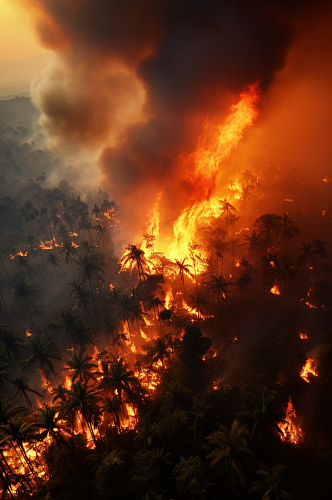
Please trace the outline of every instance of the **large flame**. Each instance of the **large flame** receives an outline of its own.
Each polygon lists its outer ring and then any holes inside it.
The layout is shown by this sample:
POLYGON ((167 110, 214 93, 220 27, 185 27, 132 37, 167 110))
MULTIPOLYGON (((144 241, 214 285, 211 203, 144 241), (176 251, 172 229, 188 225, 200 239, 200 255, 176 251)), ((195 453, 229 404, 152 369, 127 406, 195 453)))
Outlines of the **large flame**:
POLYGON ((288 441, 293 444, 297 444, 303 440, 303 433, 301 428, 295 422, 297 417, 296 412, 293 405, 291 396, 289 398, 287 406, 286 411, 285 421, 278 424, 278 425, 281 430, 283 434, 280 438, 284 441, 288 441))
MULTIPOLYGON (((224 124, 218 127, 218 131, 214 136, 212 140, 208 141, 210 126, 206 122, 203 134, 199 139, 195 151, 186 157, 179 156, 179 161, 181 165, 181 175, 194 186, 193 202, 183 210, 179 217, 173 224, 174 238, 170 246, 159 236, 159 206, 163 192, 158 193, 156 202, 148 215, 147 233, 150 238, 150 245, 154 251, 163 252, 168 259, 172 260, 185 258, 188 254, 188 245, 193 242, 197 228, 206 219, 219 217, 224 211, 222 198, 226 198, 230 202, 234 202, 240 198, 241 185, 238 180, 226 187, 224 193, 218 191, 218 196, 214 194, 217 174, 221 171, 223 164, 236 147, 246 131, 253 125, 259 114, 258 105, 260 95, 258 83, 252 83, 240 94, 238 103, 232 106, 224 124)), ((145 250, 149 244, 145 242, 145 250)))

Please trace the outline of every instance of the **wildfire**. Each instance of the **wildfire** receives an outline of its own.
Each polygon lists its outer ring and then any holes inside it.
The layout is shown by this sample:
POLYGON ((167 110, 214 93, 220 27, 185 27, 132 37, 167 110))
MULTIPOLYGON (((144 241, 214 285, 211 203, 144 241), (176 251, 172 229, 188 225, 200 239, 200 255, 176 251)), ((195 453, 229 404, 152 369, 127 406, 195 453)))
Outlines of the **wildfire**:
POLYGON ((306 361, 305 365, 304 365, 300 374, 301 378, 306 381, 304 382, 310 383, 310 379, 309 376, 311 376, 318 377, 318 373, 316 371, 315 364, 315 360, 312 358, 308 358, 306 361))
POLYGON ((11 260, 15 259, 16 256, 21 256, 25 257, 29 254, 28 253, 27 251, 23 252, 24 251, 20 251, 15 254, 14 255, 10 254, 9 257, 11 260))
POLYGON ((275 295, 281 295, 280 289, 279 288, 277 284, 275 284, 270 290, 271 293, 275 295))
POLYGON ((32 334, 28 328, 27 328, 25 333, 26 337, 31 337, 32 335, 32 334))
POLYGON ((297 426, 295 423, 297 417, 296 412, 293 405, 291 396, 289 398, 286 411, 285 421, 278 424, 278 426, 281 430, 283 434, 280 438, 284 441, 288 441, 293 444, 297 444, 303 440, 303 433, 301 427, 297 426))
POLYGON ((132 406, 127 403, 125 405, 125 411, 126 415, 124 419, 123 419, 121 423, 123 428, 126 429, 130 429, 132 430, 136 428, 137 424, 136 415, 135 417, 135 412, 132 406))
MULTIPOLYGON (((147 233, 144 249, 152 249, 152 254, 156 251, 161 252, 170 260, 187 258, 188 252, 188 246, 194 239, 197 228, 207 219, 219 217, 223 212, 227 196, 232 203, 241 197, 242 185, 237 179, 225 187, 224 200, 213 195, 217 175, 220 171, 222 164, 229 156, 232 150, 236 147, 246 131, 252 126, 258 116, 258 104, 260 95, 258 82, 250 85, 240 94, 238 103, 232 106, 224 124, 218 127, 213 139, 208 141, 210 134, 210 125, 207 121, 202 135, 198 141, 195 151, 187 157, 180 156, 178 160, 183 164, 182 172, 185 179, 196 186, 196 191, 193 197, 194 202, 185 208, 173 225, 174 236, 172 244, 167 247, 167 243, 156 239, 159 234, 159 208, 162 192, 158 194, 155 204, 148 216, 147 233)), ((196 262, 196 272, 203 272, 205 267, 202 260, 196 262)))
POLYGON ((316 308, 316 306, 315 306, 308 301, 304 303, 306 304, 304 305, 306 305, 310 308, 316 308))
POLYGON ((54 236, 52 239, 48 241, 44 241, 44 243, 41 239, 39 243, 39 248, 43 250, 49 250, 59 246, 56 242, 56 240, 54 236))
POLYGON ((304 340, 308 339, 308 337, 306 333, 304 333, 300 332, 299 335, 300 339, 304 340))

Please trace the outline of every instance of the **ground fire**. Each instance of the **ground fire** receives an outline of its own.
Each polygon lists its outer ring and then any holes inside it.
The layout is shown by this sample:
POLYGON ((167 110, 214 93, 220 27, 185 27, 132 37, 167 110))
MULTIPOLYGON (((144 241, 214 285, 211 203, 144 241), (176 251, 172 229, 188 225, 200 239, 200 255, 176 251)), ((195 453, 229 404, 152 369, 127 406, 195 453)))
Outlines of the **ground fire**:
POLYGON ((236 498, 292 498, 302 500, 330 498, 331 386, 331 352, 332 268, 330 254, 332 199, 330 136, 330 27, 331 13, 324 3, 261 1, 153 2, 69 1, 17 0, 29 13, 41 44, 55 56, 31 87, 34 106, 26 118, 30 97, 0 100, 0 480, 3 499, 150 500, 236 498))

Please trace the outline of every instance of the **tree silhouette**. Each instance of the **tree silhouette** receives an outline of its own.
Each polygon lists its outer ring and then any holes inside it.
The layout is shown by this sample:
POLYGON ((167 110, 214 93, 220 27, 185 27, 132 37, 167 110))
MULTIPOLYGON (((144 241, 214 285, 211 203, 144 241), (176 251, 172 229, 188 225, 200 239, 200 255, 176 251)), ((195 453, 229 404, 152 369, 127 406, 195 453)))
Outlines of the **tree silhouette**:
POLYGON ((22 298, 25 304, 31 321, 31 323, 36 333, 36 330, 27 301, 27 299, 32 297, 37 298, 38 298, 38 294, 37 293, 32 285, 28 285, 25 283, 25 279, 23 278, 18 284, 14 286, 13 291, 13 298, 15 302, 19 302, 22 298))
POLYGON ((119 428, 120 428, 120 415, 119 417, 121 406, 121 402, 118 396, 113 396, 112 398, 108 397, 106 397, 103 401, 102 411, 108 413, 112 414, 114 420, 114 424, 119 428))
POLYGON ((212 275, 210 280, 207 282, 203 283, 212 294, 216 294, 217 296, 217 324, 219 324, 219 307, 220 297, 225 301, 230 292, 228 289, 229 285, 235 284, 232 282, 227 282, 224 277, 223 275, 217 277, 217 276, 212 275))
POLYGON ((244 237, 247 241, 244 243, 242 243, 242 247, 244 245, 248 245, 250 253, 250 259, 253 264, 254 264, 254 254, 262 248, 262 239, 261 234, 257 233, 255 229, 251 235, 252 236, 249 236, 245 234, 243 235, 244 237))
POLYGON ((285 479, 283 478, 283 474, 286 469, 286 467, 282 465, 277 465, 270 468, 266 466, 255 473, 262 478, 252 483, 249 490, 252 493, 259 492, 262 496, 262 500, 279 500, 281 499, 286 500, 294 498, 286 491, 285 486, 285 479))
POLYGON ((303 265, 301 281, 300 287, 302 288, 303 279, 306 267, 307 257, 311 258, 311 260, 314 260, 315 255, 313 246, 310 244, 306 244, 302 241, 302 246, 300 247, 300 251, 302 252, 299 256, 297 260, 298 265, 302 263, 303 265))
POLYGON ((72 373, 72 383, 76 383, 75 382, 77 378, 81 383, 85 382, 87 384, 89 379, 95 379, 96 375, 90 371, 93 369, 98 367, 98 365, 92 362, 93 357, 87 355, 85 348, 77 354, 73 352, 67 363, 64 368, 72 373))
POLYGON ((128 264, 130 269, 135 266, 137 270, 140 283, 141 285, 142 280, 142 276, 145 272, 144 270, 147 265, 144 255, 144 251, 139 248, 135 245, 129 244, 126 248, 126 252, 121 259, 121 263, 124 268, 128 264))
POLYGON ((185 257, 182 261, 176 260, 175 259, 175 263, 178 268, 178 273, 183 284, 183 289, 184 293, 183 295, 185 298, 185 280, 184 282, 185 275, 187 275, 191 277, 193 277, 193 276, 189 269, 192 267, 190 264, 185 264, 186 259, 185 257))
POLYGON ((61 437, 59 421, 61 420, 58 414, 59 413, 57 408, 45 404, 35 412, 36 422, 36 427, 42 431, 39 437, 43 439, 50 435, 57 445, 61 451, 60 441, 61 437))
POLYGON ((71 265, 75 281, 76 279, 75 273, 72 261, 73 256, 78 254, 76 253, 78 253, 76 248, 72 246, 70 242, 65 242, 67 243, 64 243, 63 247, 60 251, 61 254, 64 253, 66 258, 66 260, 67 266, 70 262, 71 265))
POLYGON ((131 390, 129 385, 137 380, 134 376, 134 371, 128 370, 127 366, 122 357, 120 359, 111 363, 110 368, 110 374, 109 378, 110 382, 110 386, 117 390, 118 396, 122 406, 124 409, 122 395, 123 391, 130 395, 131 390))
POLYGON ((15 449, 19 449, 23 457, 33 476, 39 481, 38 475, 35 471, 31 462, 29 459, 24 446, 24 442, 29 441, 33 437, 34 433, 32 432, 36 427, 34 423, 23 422, 22 420, 17 418, 9 421, 6 425, 0 425, 0 430, 4 436, 1 443, 4 443, 10 441, 15 449))
POLYGON ((28 367, 37 362, 39 363, 40 367, 44 374, 46 378, 48 378, 48 374, 46 370, 46 366, 54 375, 55 371, 53 365, 51 361, 52 359, 60 360, 62 359, 55 346, 52 341, 45 343, 43 339, 39 339, 32 336, 27 339, 27 348, 31 355, 22 363, 23 370, 28 367))
POLYGON ((94 294, 93 293, 92 283, 94 282, 94 278, 99 278, 98 273, 104 273, 104 271, 100 265, 98 258, 96 254, 86 254, 83 258, 79 257, 79 259, 75 261, 81 269, 80 274, 80 279, 88 281, 90 287, 91 295, 94 305, 95 306, 94 294))
POLYGON ((274 214, 265 214, 257 218, 253 226, 258 228, 259 234, 261 238, 265 245, 266 250, 273 245, 274 239, 281 231, 282 220, 283 220, 281 216, 274 214))
POLYGON ((2 355, 6 357, 10 360, 12 355, 14 357, 18 364, 20 364, 20 350, 24 345, 20 336, 15 332, 11 326, 4 324, 0 324, 0 341, 2 345, 2 355))
POLYGON ((235 420, 232 425, 230 431, 227 427, 220 425, 220 430, 214 432, 207 437, 208 443, 216 448, 205 457, 211 460, 211 467, 213 467, 220 463, 227 463, 236 473, 241 485, 246 486, 248 481, 248 473, 249 469, 254 463, 253 453, 248 446, 248 431, 246 426, 241 426, 237 420, 235 420))
POLYGON ((208 307, 208 304, 206 296, 204 292, 202 291, 197 291, 194 295, 190 295, 190 299, 188 303, 191 308, 195 310, 197 314, 198 322, 200 322, 201 317, 206 311, 208 307))
MULTIPOLYGON (((97 446, 96 440, 92 424, 92 416, 94 415, 100 399, 99 394, 97 391, 88 388, 87 384, 83 384, 79 381, 76 381, 68 392, 68 400, 63 405, 60 412, 60 416, 67 416, 70 412, 75 411, 80 411, 88 427, 91 436, 94 442, 95 446, 97 446)), ((84 432, 83 424, 82 426, 83 432, 84 432)))
POLYGON ((278 271, 276 275, 278 282, 280 282, 282 286, 282 295, 283 295, 285 288, 287 279, 294 280, 296 277, 298 271, 295 269, 294 264, 291 260, 291 259, 290 255, 284 255, 286 256, 282 256, 279 262, 278 267, 278 271))
POLYGON ((56 274, 60 289, 62 290, 61 284, 59 278, 57 270, 57 268, 59 265, 59 257, 56 256, 55 253, 51 252, 48 256, 47 260, 54 268, 56 274))
POLYGON ((32 413, 33 409, 28 393, 29 392, 44 398, 44 396, 38 392, 31 388, 30 384, 29 383, 30 378, 29 380, 26 376, 19 376, 10 381, 16 388, 16 389, 12 398, 13 399, 19 394, 23 397, 28 407, 32 413))

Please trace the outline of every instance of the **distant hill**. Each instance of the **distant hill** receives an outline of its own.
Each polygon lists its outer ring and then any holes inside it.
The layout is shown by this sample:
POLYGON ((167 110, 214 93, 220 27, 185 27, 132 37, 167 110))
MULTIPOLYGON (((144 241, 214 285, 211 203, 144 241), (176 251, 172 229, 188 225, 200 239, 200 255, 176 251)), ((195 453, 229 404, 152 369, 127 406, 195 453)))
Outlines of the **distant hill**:
POLYGON ((32 103, 29 97, 20 97, 16 96, 15 98, 6 100, 0 100, 0 126, 4 128, 9 126, 13 127, 22 126, 29 128, 33 126, 37 121, 40 115, 40 113, 35 107, 32 103))

